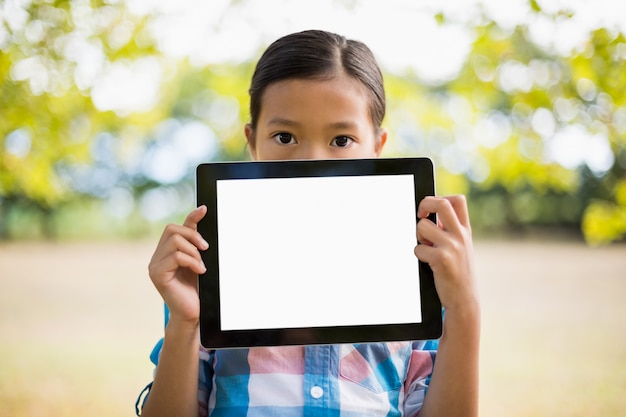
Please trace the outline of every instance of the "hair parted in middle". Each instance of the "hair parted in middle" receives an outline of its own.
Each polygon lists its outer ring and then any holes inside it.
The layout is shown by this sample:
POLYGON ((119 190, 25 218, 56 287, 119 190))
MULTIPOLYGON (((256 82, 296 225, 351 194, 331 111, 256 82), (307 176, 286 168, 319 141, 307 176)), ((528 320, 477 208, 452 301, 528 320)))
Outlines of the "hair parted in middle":
POLYGON ((369 111, 375 128, 379 129, 385 116, 386 103, 382 73, 372 52, 365 44, 359 41, 347 39, 343 36, 329 32, 318 30, 308 30, 287 35, 273 42, 262 55, 254 71, 249 91, 250 97, 250 123, 252 130, 256 128, 261 109, 261 101, 264 92, 269 85, 280 81, 292 79, 329 79, 343 72, 361 83, 366 89, 370 97, 369 111))

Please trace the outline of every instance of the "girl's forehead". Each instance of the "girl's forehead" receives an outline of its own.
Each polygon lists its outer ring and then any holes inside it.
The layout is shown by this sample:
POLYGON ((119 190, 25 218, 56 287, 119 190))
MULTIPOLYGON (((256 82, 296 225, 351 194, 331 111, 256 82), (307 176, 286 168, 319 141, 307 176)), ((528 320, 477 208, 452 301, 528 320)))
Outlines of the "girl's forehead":
POLYGON ((361 82, 354 78, 343 72, 341 72, 324 77, 308 78, 290 78, 274 82, 267 86, 266 91, 271 89, 276 90, 291 89, 295 88, 305 90, 309 89, 313 90, 326 89, 338 89, 348 91, 357 91, 361 94, 366 95, 367 89, 361 82))
POLYGON ((269 85, 263 95, 261 103, 261 117, 270 115, 276 112, 296 112, 307 109, 317 114, 324 114, 325 109, 357 116, 363 116, 369 118, 370 95, 366 89, 361 83, 345 74, 341 74, 327 79, 291 79, 279 81, 269 85))

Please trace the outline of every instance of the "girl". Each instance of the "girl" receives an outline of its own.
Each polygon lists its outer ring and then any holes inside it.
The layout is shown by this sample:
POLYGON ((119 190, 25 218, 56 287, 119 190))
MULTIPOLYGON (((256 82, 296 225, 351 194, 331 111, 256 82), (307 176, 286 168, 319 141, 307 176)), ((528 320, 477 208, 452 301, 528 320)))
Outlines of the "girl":
MULTIPOLYGON (((438 343, 424 341, 351 345, 269 347, 212 351, 205 351, 199 344, 199 303, 197 289, 198 274, 206 272, 199 251, 211 250, 195 228, 206 212, 204 205, 191 212, 182 225, 167 225, 149 265, 150 277, 171 312, 154 378, 143 408, 142 416, 318 416, 471 416, 478 415, 479 306, 472 266, 472 242, 467 206, 463 196, 448 197, 427 197, 418 207, 415 256, 430 265, 434 273, 437 290, 445 310, 443 335, 438 343), (439 226, 427 219, 428 213, 438 213, 439 226)), ((385 97, 381 72, 371 52, 364 44, 322 31, 307 31, 286 36, 273 43, 262 56, 253 75, 250 91, 250 122, 244 130, 253 160, 353 158, 380 156, 388 135, 381 125, 385 111, 385 97)))

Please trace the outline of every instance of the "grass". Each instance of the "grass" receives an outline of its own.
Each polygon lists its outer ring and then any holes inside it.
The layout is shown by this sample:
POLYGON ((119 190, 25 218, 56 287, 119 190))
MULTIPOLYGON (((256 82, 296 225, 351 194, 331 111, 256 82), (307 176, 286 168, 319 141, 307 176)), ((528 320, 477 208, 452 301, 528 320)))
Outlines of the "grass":
MULTIPOLYGON (((147 355, 162 333, 161 303, 147 276, 147 264, 156 242, 111 243, 17 243, 0 245, 0 417, 45 416, 134 416, 134 400, 153 374, 147 355)), ((481 364, 481 417, 499 417, 623 415, 626 405, 626 247, 618 246, 590 249, 579 243, 557 242, 537 242, 479 241, 476 245, 476 264, 483 309, 481 364)))

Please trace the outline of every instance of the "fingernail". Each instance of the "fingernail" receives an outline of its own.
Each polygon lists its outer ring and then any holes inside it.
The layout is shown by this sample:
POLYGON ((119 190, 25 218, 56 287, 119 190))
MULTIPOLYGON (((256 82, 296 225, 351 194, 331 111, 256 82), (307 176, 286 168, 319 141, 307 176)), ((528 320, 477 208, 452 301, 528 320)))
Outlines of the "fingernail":
POLYGON ((201 243, 201 249, 205 250, 209 248, 209 244, 206 240, 202 240, 201 243))

